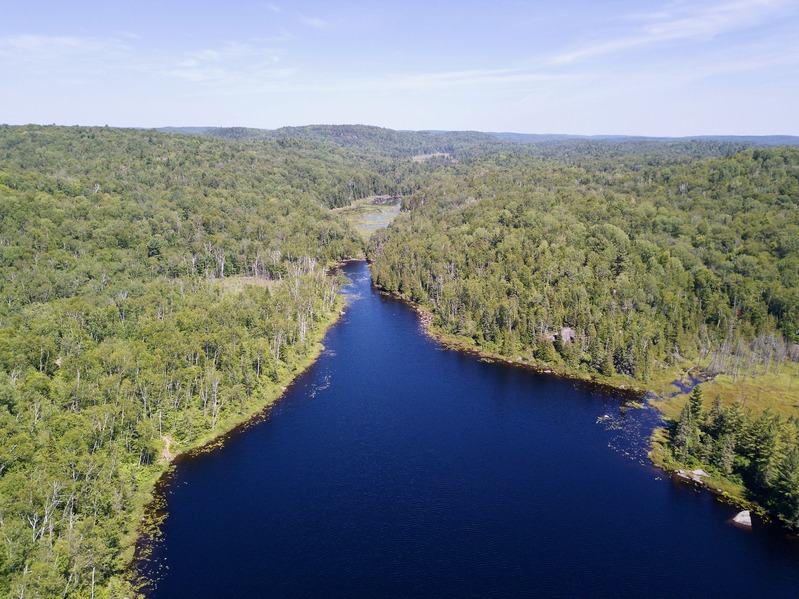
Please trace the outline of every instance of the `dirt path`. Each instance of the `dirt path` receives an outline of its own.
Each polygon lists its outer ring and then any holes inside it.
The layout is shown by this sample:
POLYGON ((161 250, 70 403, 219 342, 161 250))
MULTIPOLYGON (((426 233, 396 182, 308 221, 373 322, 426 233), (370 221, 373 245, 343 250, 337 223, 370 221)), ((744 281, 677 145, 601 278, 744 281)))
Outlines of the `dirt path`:
POLYGON ((172 438, 165 434, 162 438, 165 444, 164 448, 162 450, 161 455, 162 459, 170 463, 175 457, 171 450, 172 438))

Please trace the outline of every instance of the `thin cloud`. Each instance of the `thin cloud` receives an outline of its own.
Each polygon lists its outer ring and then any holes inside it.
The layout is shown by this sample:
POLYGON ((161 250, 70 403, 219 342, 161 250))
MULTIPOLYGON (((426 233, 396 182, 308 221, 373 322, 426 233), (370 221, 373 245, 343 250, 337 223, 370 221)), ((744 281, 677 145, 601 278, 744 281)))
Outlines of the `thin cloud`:
POLYGON ((317 77, 303 81, 295 72, 285 79, 268 81, 252 79, 253 91, 295 93, 389 93, 398 92, 431 93, 453 89, 495 90, 555 81, 574 79, 575 75, 545 74, 522 69, 497 69, 495 70, 470 70, 413 74, 393 74, 381 78, 361 77, 337 78, 333 80, 321 80, 317 77))
POLYGON ((86 38, 67 36, 50 36, 26 34, 0 38, 0 57, 16 61, 33 62, 41 62, 50 61, 83 55, 93 55, 99 53, 118 53, 126 48, 125 44, 115 39, 86 38))
POLYGON ((706 79, 744 73, 757 73, 776 68, 783 70, 788 66, 799 66, 799 47, 790 48, 782 47, 778 49, 750 55, 744 58, 734 58, 727 60, 720 60, 712 58, 693 62, 691 69, 678 68, 673 70, 670 75, 675 80, 690 82, 706 79))
POLYGON ((696 38, 712 38, 722 33, 748 27, 767 19, 773 15, 787 3, 780 0, 739 0, 735 1, 703 7, 683 15, 666 15, 663 19, 648 24, 644 28, 650 36, 656 40, 663 39, 696 38))
POLYGON ((300 15, 300 20, 307 25, 313 28, 323 30, 333 29, 333 24, 319 17, 312 17, 300 15))
POLYGON ((161 64, 172 64, 166 67, 162 66, 152 69, 163 76, 206 85, 228 87, 238 89, 264 79, 285 78, 291 70, 275 66, 281 62, 280 52, 270 45, 266 45, 258 41, 250 42, 230 42, 218 48, 208 48, 187 54, 182 57, 162 61, 161 64))
POLYGON ((527 83, 534 83, 572 77, 571 75, 560 75, 538 72, 527 69, 488 69, 484 70, 468 70, 445 72, 426 73, 415 75, 395 76, 378 85, 390 90, 434 91, 438 89, 450 87, 482 87, 487 85, 496 86, 512 86, 527 83))
POLYGON ((785 8, 790 8, 791 4, 783 0, 737 0, 732 2, 718 3, 709 6, 685 5, 674 5, 672 9, 646 15, 630 15, 619 20, 634 21, 633 31, 626 36, 598 43, 567 53, 556 56, 552 59, 552 64, 569 64, 610 54, 675 41, 692 39, 709 40, 723 34, 748 28, 779 17, 783 14, 785 8))

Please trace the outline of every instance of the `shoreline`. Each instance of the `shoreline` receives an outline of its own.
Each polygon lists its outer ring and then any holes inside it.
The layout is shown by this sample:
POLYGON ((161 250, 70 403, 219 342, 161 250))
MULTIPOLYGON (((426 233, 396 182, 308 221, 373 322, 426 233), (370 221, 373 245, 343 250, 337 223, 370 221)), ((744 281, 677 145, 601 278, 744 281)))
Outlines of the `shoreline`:
MULTIPOLYGON (((325 349, 322 342, 330 329, 345 315, 346 299, 339 293, 330 315, 321 325, 311 349, 295 367, 292 371, 266 389, 263 398, 254 404, 245 412, 233 415, 230 419, 220 422, 214 434, 203 436, 189 446, 176 449, 172 438, 163 438, 165 448, 158 463, 158 468, 149 474, 144 484, 150 487, 142 491, 144 496, 141 502, 132 511, 132 528, 129 543, 120 554, 124 562, 119 576, 137 597, 147 596, 141 591, 157 581, 145 578, 142 566, 148 562, 148 557, 154 544, 158 542, 161 534, 160 525, 167 516, 164 493, 172 473, 180 463, 221 447, 230 439, 263 422, 269 417, 272 407, 280 400, 302 375, 312 367, 325 349)), ((354 258, 333 263, 328 270, 332 271, 346 263, 361 260, 354 258)))
MULTIPOLYGON (((130 547, 122 555, 131 550, 132 554, 127 560, 119 577, 129 585, 136 596, 144 596, 141 591, 158 580, 145 579, 140 567, 148 561, 148 553, 159 539, 161 523, 166 516, 164 491, 174 468, 182 462, 220 447, 228 440, 267 419, 273 406, 281 399, 301 375, 311 368, 325 348, 322 341, 331 327, 338 323, 345 313, 346 299, 339 293, 334 309, 319 331, 319 336, 312 349, 291 373, 271 386, 261 403, 253 406, 252 410, 221 423, 219 431, 211 437, 203 437, 189 447, 176 449, 165 439, 166 447, 171 459, 159 460, 160 469, 154 472, 146 498, 134 513, 135 524, 130 547)), ((456 336, 437 331, 432 324, 432 312, 397 293, 388 292, 372 283, 379 293, 403 302, 416 312, 423 330, 429 338, 449 349, 469 354, 485 361, 520 367, 529 371, 583 382, 639 396, 640 400, 654 408, 665 418, 662 410, 658 409, 656 402, 667 397, 628 381, 621 382, 595 374, 539 364, 520 357, 514 360, 471 345, 456 336)), ((778 525, 789 533, 795 531, 769 516, 762 507, 710 484, 710 481, 692 479, 679 475, 684 468, 671 468, 656 459, 655 453, 661 446, 656 436, 662 427, 652 430, 647 457, 654 466, 669 476, 674 483, 689 484, 713 493, 718 500, 741 509, 751 510, 767 522, 778 525)), ((364 257, 355 257, 332 264, 329 268, 329 273, 347 263, 367 261, 364 257)), ((673 396, 690 393, 693 386, 685 390, 681 387, 673 396)), ((697 371, 695 366, 683 372, 683 377, 697 371)), ((703 382, 701 375, 692 381, 696 384, 703 382)))
POLYGON ((668 466, 656 456, 663 451, 662 437, 670 420, 658 402, 690 393, 696 385, 712 381, 698 365, 690 367, 671 383, 678 390, 670 394, 659 393, 651 389, 643 388, 631 382, 621 383, 609 377, 578 371, 564 367, 545 366, 520 358, 514 360, 471 345, 456 336, 436 330, 432 323, 433 315, 429 310, 401 295, 375 286, 380 293, 405 303, 417 313, 423 330, 429 338, 449 349, 469 354, 485 361, 519 367, 536 373, 553 375, 557 377, 585 382, 620 391, 638 394, 644 404, 656 410, 664 421, 664 425, 654 428, 647 443, 649 450, 646 455, 651 464, 670 478, 674 484, 688 484, 713 494, 717 500, 742 510, 749 510, 765 522, 780 527, 786 534, 797 535, 799 531, 769 513, 766 508, 743 497, 737 486, 730 482, 711 475, 698 480, 686 474, 687 470, 684 466, 668 466), (689 382, 677 385, 687 377, 689 382))
POLYGON ((426 335, 446 348, 472 355, 484 361, 515 366, 540 374, 547 374, 567 379, 580 381, 625 392, 638 394, 643 401, 648 393, 659 397, 650 389, 639 386, 636 381, 628 380, 621 382, 611 377, 604 377, 598 374, 580 371, 561 366, 545 365, 520 357, 515 359, 506 357, 472 345, 457 336, 437 330, 432 323, 432 312, 417 304, 400 294, 387 291, 375 285, 379 293, 403 302, 416 312, 426 335))

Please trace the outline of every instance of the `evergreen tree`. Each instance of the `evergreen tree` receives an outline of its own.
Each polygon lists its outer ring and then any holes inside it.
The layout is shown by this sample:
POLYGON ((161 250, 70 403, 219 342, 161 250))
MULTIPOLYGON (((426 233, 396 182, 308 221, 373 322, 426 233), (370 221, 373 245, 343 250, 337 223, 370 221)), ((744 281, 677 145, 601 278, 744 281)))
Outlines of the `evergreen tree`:
POLYGON ((704 420, 704 415, 703 394, 699 385, 696 385, 693 389, 688 401, 689 409, 691 413, 692 419, 699 426, 704 420))
POLYGON ((799 446, 794 446, 781 462, 774 486, 776 493, 776 499, 777 507, 781 516, 788 522, 795 526, 799 526, 799 446))
POLYGON ((700 430, 694 418, 690 404, 687 403, 681 412, 680 417, 675 427, 673 437, 672 447, 677 458, 681 461, 688 462, 695 457, 700 445, 700 430))

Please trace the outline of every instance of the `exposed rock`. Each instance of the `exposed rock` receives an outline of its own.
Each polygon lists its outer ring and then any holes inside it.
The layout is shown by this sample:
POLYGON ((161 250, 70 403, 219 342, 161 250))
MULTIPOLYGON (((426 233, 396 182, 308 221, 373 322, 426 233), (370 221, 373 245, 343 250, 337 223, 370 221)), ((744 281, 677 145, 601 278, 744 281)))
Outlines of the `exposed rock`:
POLYGON ((750 527, 752 526, 751 516, 749 510, 743 510, 736 515, 733 519, 733 522, 741 526, 750 527))
POLYGON ((551 332, 547 332, 544 334, 544 338, 550 341, 555 342, 558 338, 565 344, 567 344, 575 341, 576 337, 575 331, 571 327, 565 326, 561 328, 560 332, 553 333, 551 332))
POLYGON ((574 330, 570 327, 562 327, 560 334, 561 341, 566 344, 575 341, 576 335, 574 330))
POLYGON ((700 469, 695 470, 691 471, 692 470, 679 469, 675 473, 679 478, 690 481, 695 482, 693 483, 703 484, 702 477, 704 476, 708 476, 704 470, 700 469))

